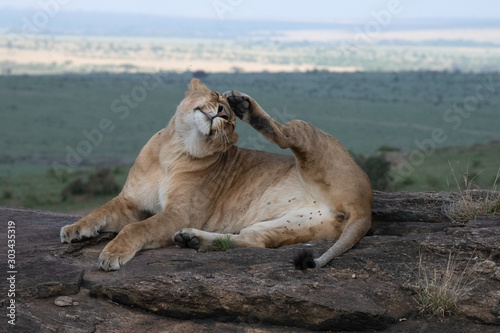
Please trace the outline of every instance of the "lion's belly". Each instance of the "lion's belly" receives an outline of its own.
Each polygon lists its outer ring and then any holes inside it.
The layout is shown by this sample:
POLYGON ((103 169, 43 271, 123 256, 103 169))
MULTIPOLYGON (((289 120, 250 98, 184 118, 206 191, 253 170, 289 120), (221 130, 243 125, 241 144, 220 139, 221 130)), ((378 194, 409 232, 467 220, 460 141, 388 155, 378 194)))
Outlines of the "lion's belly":
MULTIPOLYGON (((268 184, 264 191, 262 188, 263 184, 256 184, 261 186, 242 188, 238 191, 230 192, 221 202, 202 229, 206 231, 224 233, 239 233, 242 229, 259 222, 273 221, 290 214, 294 212, 313 212, 322 211, 326 221, 332 213, 329 207, 318 198, 309 192, 303 185, 297 174, 293 170, 289 175, 273 185, 268 184)), ((259 181, 254 179, 254 183, 259 181)))

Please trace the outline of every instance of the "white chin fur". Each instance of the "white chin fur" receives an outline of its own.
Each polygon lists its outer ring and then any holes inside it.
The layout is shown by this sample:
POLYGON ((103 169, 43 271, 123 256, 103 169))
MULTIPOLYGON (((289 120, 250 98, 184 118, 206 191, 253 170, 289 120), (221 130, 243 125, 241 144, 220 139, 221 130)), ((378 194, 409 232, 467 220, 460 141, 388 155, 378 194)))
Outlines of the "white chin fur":
POLYGON ((227 121, 219 117, 217 117, 212 120, 212 129, 214 130, 223 129, 225 125, 226 122, 227 121))
POLYGON ((226 122, 224 119, 217 117, 210 121, 203 113, 195 111, 192 115, 191 121, 183 122, 185 121, 179 121, 176 125, 177 130, 180 135, 186 151, 191 155, 198 158, 201 158, 213 153, 213 151, 207 150, 207 140, 216 139, 216 138, 209 139, 206 137, 212 133, 216 136, 219 135, 217 131, 219 128, 223 129, 226 122))
POLYGON ((203 113, 199 112, 195 112, 194 115, 194 121, 199 130, 205 135, 209 135, 211 131, 211 121, 207 119, 207 118, 203 113))

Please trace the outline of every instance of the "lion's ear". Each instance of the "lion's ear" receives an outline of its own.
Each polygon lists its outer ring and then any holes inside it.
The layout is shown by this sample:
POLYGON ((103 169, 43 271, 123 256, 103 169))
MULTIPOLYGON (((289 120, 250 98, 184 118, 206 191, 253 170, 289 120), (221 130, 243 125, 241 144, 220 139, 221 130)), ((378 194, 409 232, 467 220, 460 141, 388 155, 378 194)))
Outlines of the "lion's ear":
POLYGON ((186 93, 187 96, 190 93, 198 92, 201 93, 210 93, 211 91, 206 85, 202 84, 198 78, 193 78, 189 84, 188 87, 189 90, 186 93))

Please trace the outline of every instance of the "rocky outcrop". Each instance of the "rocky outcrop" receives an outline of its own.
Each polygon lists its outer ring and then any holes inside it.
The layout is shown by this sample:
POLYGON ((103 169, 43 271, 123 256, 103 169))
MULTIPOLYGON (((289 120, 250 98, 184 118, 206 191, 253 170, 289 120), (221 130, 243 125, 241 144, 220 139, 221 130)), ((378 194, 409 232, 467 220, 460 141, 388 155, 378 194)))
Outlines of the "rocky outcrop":
POLYGON ((332 245, 326 242, 288 246, 277 249, 235 249, 225 252, 197 253, 193 250, 170 247, 141 252, 118 272, 102 272, 95 264, 100 251, 114 234, 102 234, 95 239, 69 245, 59 243, 59 231, 62 226, 77 220, 78 216, 0 207, 2 249, 0 256, 3 267, 7 264, 7 239, 8 221, 15 222, 15 266, 1 272, 0 280, 2 315, 1 332, 304 332, 312 330, 339 331, 439 332, 499 332, 500 323, 500 216, 479 216, 463 226, 452 224, 443 214, 443 209, 453 198, 447 193, 391 193, 375 192, 373 229, 355 247, 323 268, 304 271, 294 270, 292 260, 294 253, 300 249, 308 248, 318 255, 332 245), (423 271, 440 274, 448 268, 450 254, 458 277, 463 270, 464 284, 468 291, 460 301, 453 317, 443 320, 420 315, 414 287, 423 271), (15 300, 15 326, 8 323, 12 299, 15 300), (15 278, 15 297, 7 296, 12 282, 8 279, 12 274, 15 278))

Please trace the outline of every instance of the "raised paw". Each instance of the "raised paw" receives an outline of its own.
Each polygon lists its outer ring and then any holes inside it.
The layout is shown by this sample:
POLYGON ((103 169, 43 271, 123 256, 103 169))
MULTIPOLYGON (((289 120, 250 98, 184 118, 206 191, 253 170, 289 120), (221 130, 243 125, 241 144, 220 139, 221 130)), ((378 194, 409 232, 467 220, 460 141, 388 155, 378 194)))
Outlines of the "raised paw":
POLYGON ((236 91, 226 91, 223 95, 225 96, 229 103, 233 111, 236 115, 238 117, 244 121, 249 123, 250 117, 248 114, 251 109, 251 104, 252 98, 246 94, 236 91))
POLYGON ((74 224, 68 225, 61 228, 60 235, 61 243, 70 243, 74 241, 79 241, 88 238, 94 237, 98 235, 98 231, 94 229, 84 228, 74 224))
POLYGON ((109 243, 103 250, 100 255, 98 260, 98 264, 100 268, 106 271, 117 270, 131 259, 134 257, 136 251, 127 247, 123 246, 116 242, 115 242, 116 239, 109 243))
POLYGON ((183 230, 182 230, 174 234, 174 240, 176 244, 177 245, 182 248, 191 248, 197 250, 199 249, 200 242, 199 238, 187 232, 183 232, 183 230))

